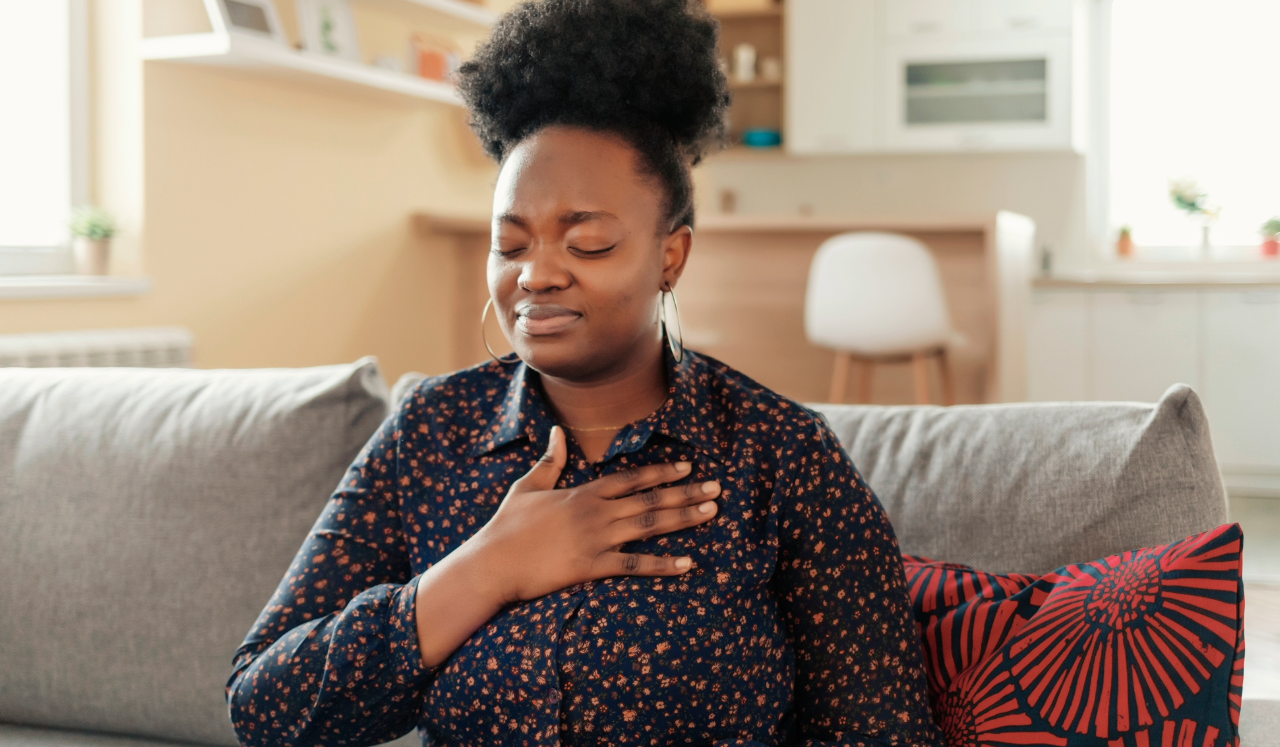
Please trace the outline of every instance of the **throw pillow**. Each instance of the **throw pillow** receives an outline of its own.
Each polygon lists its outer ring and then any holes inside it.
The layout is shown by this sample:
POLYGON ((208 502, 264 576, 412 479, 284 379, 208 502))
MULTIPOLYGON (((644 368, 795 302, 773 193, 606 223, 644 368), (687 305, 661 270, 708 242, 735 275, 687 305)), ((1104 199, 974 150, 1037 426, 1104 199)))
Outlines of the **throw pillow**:
POLYGON ((952 747, 976 745, 1054 745, 1058 747, 1217 747, 1237 744, 1244 652, 1241 564, 1242 531, 1233 524, 1166 545, 1132 551, 1088 563, 1068 565, 1043 576, 987 573, 965 566, 904 555, 910 593, 921 636, 934 716, 952 747))

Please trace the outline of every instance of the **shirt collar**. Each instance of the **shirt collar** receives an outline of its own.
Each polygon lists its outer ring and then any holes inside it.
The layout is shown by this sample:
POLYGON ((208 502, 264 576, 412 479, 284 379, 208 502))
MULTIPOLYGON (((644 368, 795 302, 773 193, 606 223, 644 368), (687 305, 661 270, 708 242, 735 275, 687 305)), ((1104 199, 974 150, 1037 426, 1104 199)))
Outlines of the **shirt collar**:
MULTIPOLYGON (((703 452, 717 461, 723 461, 719 435, 725 418, 724 408, 718 405, 708 384, 711 378, 711 366, 699 355, 686 350, 678 363, 669 347, 664 343, 664 361, 668 386, 667 400, 654 413, 622 429, 605 457, 605 462, 621 453, 633 452, 643 448, 653 434, 658 433, 683 442, 703 452)), ((544 448, 552 426, 556 424, 544 399, 538 380, 539 374, 520 361, 513 367, 510 382, 494 410, 495 415, 472 449, 471 456, 479 456, 525 437, 538 449, 544 448)), ((490 364, 510 366, 510 362, 490 364)))

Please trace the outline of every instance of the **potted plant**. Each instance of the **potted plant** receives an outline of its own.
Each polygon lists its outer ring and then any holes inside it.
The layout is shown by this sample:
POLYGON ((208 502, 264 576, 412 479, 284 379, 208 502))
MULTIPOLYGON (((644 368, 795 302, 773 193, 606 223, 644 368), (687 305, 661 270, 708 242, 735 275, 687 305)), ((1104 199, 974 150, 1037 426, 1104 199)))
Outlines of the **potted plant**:
POLYGON ((1280 224, 1280 217, 1273 217, 1264 223, 1261 228, 1261 232, 1264 240, 1261 247, 1263 256, 1272 257, 1280 256, 1280 224))
POLYGON ((73 236, 73 255, 77 273, 88 275, 106 275, 108 269, 111 240, 118 230, 110 214, 98 207, 86 206, 76 210, 71 225, 71 232, 73 236))
POLYGON ((1202 234, 1201 241, 1202 258, 1209 259, 1212 251, 1209 235, 1211 225, 1219 216, 1221 208, 1210 204, 1207 193, 1202 190, 1193 178, 1184 178, 1170 181, 1169 194, 1175 207, 1200 222, 1202 234))
POLYGON ((1118 256, 1126 258, 1132 256, 1134 252, 1134 245, 1131 228, 1127 225, 1120 228, 1116 245, 1116 251, 1118 256))

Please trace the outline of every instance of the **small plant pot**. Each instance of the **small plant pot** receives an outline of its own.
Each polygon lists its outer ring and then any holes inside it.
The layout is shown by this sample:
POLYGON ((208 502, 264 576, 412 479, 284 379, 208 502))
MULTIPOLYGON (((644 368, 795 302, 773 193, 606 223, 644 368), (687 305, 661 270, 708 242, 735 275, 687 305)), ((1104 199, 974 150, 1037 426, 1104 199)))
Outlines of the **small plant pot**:
POLYGON ((76 237, 73 242, 73 255, 76 272, 82 275, 106 275, 109 263, 111 242, 109 239, 103 240, 95 240, 84 237, 76 237))
POLYGON ((1131 257, 1134 253, 1134 243, 1131 235, 1127 233, 1122 233, 1118 238, 1116 245, 1116 251, 1118 256, 1125 258, 1131 257))
POLYGON ((1261 249, 1263 257, 1275 257, 1280 256, 1280 238, 1273 236, 1262 242, 1261 249))

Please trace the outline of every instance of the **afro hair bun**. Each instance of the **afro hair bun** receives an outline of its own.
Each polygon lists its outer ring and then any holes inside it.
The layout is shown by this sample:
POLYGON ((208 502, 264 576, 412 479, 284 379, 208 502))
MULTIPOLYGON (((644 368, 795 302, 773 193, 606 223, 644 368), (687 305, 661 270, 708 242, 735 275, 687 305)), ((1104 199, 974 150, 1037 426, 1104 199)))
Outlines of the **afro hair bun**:
POLYGON ((471 125, 491 157, 500 161, 524 138, 548 125, 559 124, 637 135, 647 139, 659 132, 685 158, 695 163, 708 149, 719 146, 724 137, 724 120, 731 96, 716 53, 718 23, 694 0, 542 0, 522 3, 498 20, 491 36, 458 71, 458 88, 471 113, 471 125))

